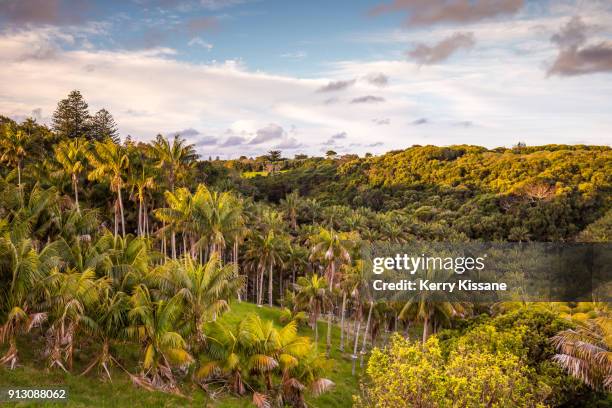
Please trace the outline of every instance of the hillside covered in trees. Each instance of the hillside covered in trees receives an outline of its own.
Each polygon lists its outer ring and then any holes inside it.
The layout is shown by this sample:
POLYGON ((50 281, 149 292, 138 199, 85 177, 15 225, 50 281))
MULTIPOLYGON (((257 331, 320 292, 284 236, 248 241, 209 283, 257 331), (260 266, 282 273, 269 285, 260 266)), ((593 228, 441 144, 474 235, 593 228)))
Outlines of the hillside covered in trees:
POLYGON ((406 302, 375 301, 361 255, 364 244, 376 242, 551 241, 610 242, 612 220, 612 148, 604 146, 554 145, 490 149, 474 146, 416 146, 378 156, 338 155, 331 151, 324 157, 284 157, 278 150, 261 157, 226 160, 199 157, 194 145, 177 135, 159 136, 149 142, 120 137, 111 114, 104 109, 91 116, 81 95, 76 90, 59 103, 50 128, 31 119, 19 123, 0 116, 0 387, 24 386, 43 372, 65 374, 64 381, 83 393, 80 381, 100 385, 101 401, 76 395, 73 404, 133 404, 133 400, 113 394, 113 389, 146 391, 155 405, 188 405, 205 401, 213 406, 302 407, 307 406, 395 406, 604 407, 612 401, 612 323, 608 304, 599 301, 538 304, 513 303, 479 304, 412 299, 406 302))

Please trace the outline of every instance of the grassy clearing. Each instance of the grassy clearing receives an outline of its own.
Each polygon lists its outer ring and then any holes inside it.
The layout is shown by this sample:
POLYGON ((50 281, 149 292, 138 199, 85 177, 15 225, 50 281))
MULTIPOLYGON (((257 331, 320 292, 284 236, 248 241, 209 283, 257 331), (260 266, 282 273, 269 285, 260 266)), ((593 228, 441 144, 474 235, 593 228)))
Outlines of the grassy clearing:
MULTIPOLYGON (((23 365, 12 371, 0 366, 0 388, 17 387, 25 388, 48 387, 62 387, 67 388, 69 396, 67 403, 51 403, 43 405, 49 407, 111 407, 115 408, 140 406, 155 407, 197 406, 227 408, 252 407, 249 397, 239 398, 227 395, 217 401, 211 401, 207 394, 195 386, 188 384, 182 390, 189 398, 170 395, 159 392, 149 392, 133 386, 128 376, 117 368, 113 373, 113 382, 103 381, 91 375, 85 377, 56 370, 47 371, 37 351, 42 349, 43 344, 31 341, 26 341, 19 346, 23 365)), ((350 353, 341 353, 337 350, 340 336, 339 327, 334 326, 332 330, 332 343, 331 366, 327 375, 336 385, 331 391, 316 398, 308 398, 309 407, 345 407, 351 405, 352 395, 357 392, 359 378, 351 376, 351 364, 350 353)), ((281 326, 278 320, 280 309, 267 307, 257 308, 254 304, 244 303, 234 303, 230 311, 221 319, 230 324, 238 323, 250 313, 256 313, 264 319, 273 320, 277 326, 281 326)), ((126 362, 127 367, 135 367, 138 356, 138 348, 131 345, 120 348, 120 360, 126 362)), ((73 373, 80 373, 92 356, 92 352, 84 350, 75 353, 75 365, 73 373)), ((325 336, 327 327, 325 322, 319 321, 319 350, 325 352, 325 336)), ((42 405, 31 403, 7 404, 5 406, 32 407, 42 405)), ((302 327, 299 333, 313 337, 313 331, 308 327, 302 327)))
POLYGON ((272 174, 285 173, 289 171, 290 170, 279 170, 281 171, 276 171, 273 173, 271 173, 267 171, 246 171, 241 174, 242 179, 243 178, 248 179, 254 178, 258 176, 265 177, 272 174))
POLYGON ((242 178, 248 179, 253 178, 259 176, 265 177, 268 176, 269 172, 265 171, 246 171, 241 174, 242 178))

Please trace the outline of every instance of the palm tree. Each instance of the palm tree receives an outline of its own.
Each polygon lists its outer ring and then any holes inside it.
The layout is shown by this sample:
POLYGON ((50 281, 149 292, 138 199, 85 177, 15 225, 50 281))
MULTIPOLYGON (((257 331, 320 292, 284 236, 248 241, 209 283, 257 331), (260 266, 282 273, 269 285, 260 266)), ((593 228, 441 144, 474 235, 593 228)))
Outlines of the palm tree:
MULTIPOLYGON (((180 188, 175 191, 166 191, 164 194, 168 207, 155 210, 155 216, 162 221, 171 232, 171 253, 172 259, 176 259, 177 255, 176 232, 183 232, 183 243, 186 247, 186 235, 193 230, 194 217, 192 216, 193 212, 193 197, 190 191, 185 188, 180 188)), ((166 233, 162 229, 161 233, 166 233)))
POLYGON ((115 206, 115 220, 114 235, 118 236, 118 222, 120 214, 122 231, 122 235, 125 236, 125 223, 124 210, 122 198, 122 189, 124 185, 124 173, 129 167, 129 158, 123 147, 114 143, 111 138, 105 141, 95 143, 93 152, 88 152, 87 157, 93 168, 88 175, 88 179, 108 182, 112 193, 117 192, 117 202, 115 206))
POLYGON ((19 228, 11 230, 12 237, 6 232, 0 239, 0 300, 0 311, 5 313, 4 323, 0 328, 0 342, 9 342, 9 349, 0 359, 0 364, 7 364, 12 368, 18 363, 18 350, 16 340, 17 335, 30 330, 46 319, 47 315, 43 312, 35 312, 37 306, 43 300, 41 283, 58 261, 54 251, 49 247, 45 247, 39 254, 32 240, 15 236, 19 228))
POLYGON ((82 318, 84 329, 92 338, 96 340, 95 343, 101 345, 100 351, 82 373, 83 376, 95 367, 99 367, 101 373, 105 375, 111 380, 111 376, 110 367, 114 364, 119 365, 117 359, 111 353, 111 347, 114 342, 121 340, 124 336, 124 332, 127 326, 127 313, 129 309, 129 297, 123 292, 113 292, 108 288, 101 297, 101 301, 95 307, 93 311, 82 318))
POLYGON ((177 134, 173 139, 172 143, 167 139, 161 135, 157 136, 151 147, 153 155, 156 161, 156 165, 162 172, 166 176, 166 180, 171 191, 173 192, 177 182, 185 177, 185 172, 194 165, 198 157, 195 151, 194 145, 188 143, 177 134))
POLYGON ((257 303, 260 307, 263 302, 263 284, 265 271, 268 270, 268 303, 271 308, 273 305, 273 267, 282 265, 282 256, 285 251, 285 239, 277 234, 272 229, 265 234, 253 232, 249 241, 249 247, 247 250, 246 257, 252 260, 256 267, 258 274, 256 285, 257 285, 257 303))
POLYGON ((308 253, 307 249, 297 244, 290 244, 287 249, 285 260, 285 264, 288 269, 291 270, 292 280, 292 285, 295 285, 298 271, 304 271, 308 263, 308 253))
POLYGON ((27 154, 26 148, 27 140, 26 134, 22 131, 11 125, 5 125, 1 136, 0 137, 0 161, 5 163, 17 170, 18 188, 21 195, 22 193, 21 179, 23 162, 27 154))
POLYGON ((280 329, 276 329, 271 321, 263 321, 258 315, 250 314, 233 328, 218 322, 209 323, 206 327, 206 343, 205 352, 195 376, 201 381, 215 380, 220 377, 226 381, 232 391, 240 395, 246 392, 247 386, 253 393, 253 403, 257 406, 269 406, 272 400, 278 401, 280 405, 304 406, 303 391, 308 385, 316 396, 333 386, 332 382, 320 376, 323 364, 318 354, 307 337, 297 336, 297 325, 293 320, 280 329), (265 389, 258 389, 246 382, 251 374, 261 378, 265 389), (280 382, 275 385, 274 380, 275 373, 280 377, 280 382))
MULTIPOLYGON (((451 317, 464 316, 467 312, 466 304, 450 299, 445 301, 435 298, 435 294, 424 291, 420 291, 411 296, 405 304, 400 313, 399 318, 403 320, 413 320, 422 322, 423 326, 422 343, 425 343, 431 332, 432 326, 450 322, 451 317)), ((446 276, 454 272, 440 271, 433 269, 427 269, 423 278, 431 281, 438 282, 444 281, 446 276)))
POLYGON ((129 291, 146 278, 149 272, 151 261, 156 258, 149 247, 149 241, 144 238, 135 236, 128 234, 124 237, 119 237, 115 238, 108 233, 97 240, 95 248, 98 253, 102 254, 108 262, 104 266, 106 267, 105 271, 112 280, 115 287, 125 291, 129 291))
MULTIPOLYGON (((227 241, 232 237, 237 243, 237 237, 242 236, 244 225, 242 204, 238 197, 229 192, 221 192, 211 191, 205 186, 200 183, 193 196, 193 214, 196 232, 204 238, 205 242, 210 245, 210 254, 217 253, 222 256, 226 246, 227 241)), ((202 243, 197 243, 201 246, 202 243)))
POLYGON ((339 285, 342 294, 341 315, 341 324, 340 328, 341 332, 339 351, 344 351, 345 339, 345 317, 347 302, 347 296, 349 295, 358 301, 359 295, 368 284, 367 278, 364 274, 365 269, 362 260, 357 260, 354 265, 345 263, 344 268, 343 278, 339 285))
POLYGON ((63 171, 70 176, 72 184, 73 191, 75 198, 75 202, 77 211, 80 212, 78 188, 80 174, 85 168, 85 156, 86 146, 83 140, 79 138, 63 141, 55 147, 55 158, 61 166, 63 171))
POLYGON ((311 254, 311 260, 320 260, 327 265, 326 275, 330 284, 329 286, 333 289, 336 270, 338 262, 349 263, 351 258, 348 249, 353 243, 354 238, 353 234, 345 233, 338 233, 333 230, 329 230, 324 228, 320 228, 319 233, 311 238, 312 245, 311 254))
POLYGON ((61 273, 56 267, 43 283, 47 289, 47 301, 49 313, 48 319, 50 324, 49 331, 50 335, 48 340, 46 353, 49 357, 49 368, 56 366, 66 371, 67 370, 61 360, 66 359, 68 369, 72 368, 72 358, 75 339, 82 324, 86 318, 88 310, 93 310, 111 284, 110 279, 106 277, 97 278, 95 273, 91 268, 81 272, 71 269, 61 273))
POLYGON ((198 342, 204 342, 203 326, 206 322, 214 319, 223 312, 229 310, 229 301, 238 291, 244 283, 242 277, 236 275, 235 270, 231 265, 222 265, 218 255, 214 254, 206 264, 200 264, 188 255, 184 261, 169 262, 157 269, 154 273, 153 279, 166 295, 174 296, 174 294, 184 302, 186 324, 196 336, 198 342))
POLYGON ((284 199, 280 203, 282 209, 291 222, 291 226, 294 231, 297 230, 297 214, 299 210, 300 204, 300 199, 298 191, 294 191, 291 193, 286 195, 284 199))
POLYGON ((129 180, 129 184, 131 185, 133 197, 138 201, 138 215, 137 230, 139 236, 143 236, 148 235, 148 214, 146 200, 149 191, 155 187, 155 180, 150 171, 150 167, 143 164, 140 172, 136 175, 132 175, 129 180))
POLYGON ((296 287, 297 291, 296 302, 299 308, 309 311, 310 323, 315 335, 315 344, 318 344, 318 319, 321 313, 330 303, 330 295, 328 291, 329 286, 325 277, 320 277, 316 274, 314 274, 309 277, 300 277, 297 282, 296 287))
POLYGON ((552 342, 560 353, 553 357, 569 374, 579 379, 596 390, 612 391, 612 319, 605 316, 577 323, 577 328, 565 330, 553 337, 552 342))
POLYGON ((138 285, 130 299, 131 309, 128 313, 128 318, 131 323, 127 330, 128 337, 133 339, 143 346, 143 354, 141 378, 145 383, 153 388, 176 390, 174 377, 172 373, 172 365, 187 366, 194 360, 187 350, 187 343, 178 331, 183 311, 182 299, 178 297, 173 297, 167 300, 154 301, 146 285, 138 285))

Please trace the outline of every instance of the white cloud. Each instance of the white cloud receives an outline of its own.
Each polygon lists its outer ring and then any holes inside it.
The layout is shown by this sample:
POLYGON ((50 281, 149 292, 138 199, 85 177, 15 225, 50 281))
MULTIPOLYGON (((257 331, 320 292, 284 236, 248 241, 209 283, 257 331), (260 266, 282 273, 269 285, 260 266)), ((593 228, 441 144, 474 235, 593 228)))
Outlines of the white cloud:
POLYGON ((209 51, 213 49, 213 44, 210 43, 206 41, 200 37, 193 37, 188 43, 189 46, 194 47, 192 46, 197 46, 208 50, 209 51))
MULTIPOLYGON (((136 140, 149 140, 159 133, 169 134, 179 129, 197 129, 200 135, 189 135, 191 144, 206 135, 206 142, 197 147, 206 155, 232 157, 262 153, 276 146, 298 146, 309 154, 314 154, 331 135, 346 132, 345 144, 361 154, 373 143, 384 143, 380 150, 401 148, 416 144, 474 143, 487 146, 512 145, 520 138, 528 143, 569 143, 579 138, 587 143, 607 144, 612 130, 612 119, 606 111, 612 86, 609 76, 599 75, 577 78, 546 78, 542 63, 557 53, 549 42, 550 32, 560 26, 546 22, 539 29, 536 21, 513 23, 506 27, 489 23, 472 27, 479 44, 469 56, 442 66, 420 67, 400 57, 374 60, 352 60, 329 63, 322 74, 308 79, 250 70, 239 60, 199 64, 180 61, 176 50, 162 47, 145 51, 101 50, 79 47, 83 37, 74 32, 44 29, 0 32, 0 114, 21 118, 32 114, 32 109, 40 109, 40 120, 48 120, 58 101, 74 89, 80 89, 94 112, 104 106, 114 115, 123 135, 131 134, 136 140), (365 78, 371 73, 383 73, 389 80, 387 86, 375 89, 368 81, 360 80, 343 90, 331 103, 329 94, 315 92, 330 83, 353 78, 365 78), (270 123, 284 130, 275 137, 249 145, 270 123), (349 101, 368 95, 384 98, 384 102, 353 104, 349 101), (495 44, 479 37, 484 29, 499 40, 495 44), (411 123, 427 117, 428 126, 415 126, 411 123), (531 32, 531 41, 518 41, 526 32, 531 32), (474 122, 477 126, 454 126, 461 122, 474 122)), ((431 42, 448 34, 441 29, 431 32, 431 42)))

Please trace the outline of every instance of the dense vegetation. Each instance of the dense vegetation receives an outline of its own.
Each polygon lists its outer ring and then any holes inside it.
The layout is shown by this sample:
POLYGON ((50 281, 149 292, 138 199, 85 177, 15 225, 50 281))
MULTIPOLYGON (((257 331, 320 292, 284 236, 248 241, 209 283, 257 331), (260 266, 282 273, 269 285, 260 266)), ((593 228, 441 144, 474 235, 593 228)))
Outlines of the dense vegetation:
POLYGON ((0 340, 0 376, 18 382, 20 369, 32 373, 41 368, 126 384, 125 378, 146 391, 172 393, 171 402, 207 399, 221 405, 249 401, 258 406, 344 406, 352 393, 359 406, 562 406, 606 405, 612 384, 611 323, 608 307, 603 303, 531 305, 515 304, 478 305, 424 302, 394 303, 376 302, 371 296, 360 249, 367 242, 494 240, 527 241, 609 241, 611 220, 612 151, 609 147, 557 145, 490 150, 473 146, 418 146, 377 157, 355 155, 284 159, 278 150, 261 157, 224 161, 199 159, 194 147, 178 136, 169 139, 160 135, 149 143, 120 140, 111 114, 103 109, 91 117, 82 96, 76 90, 58 104, 51 129, 30 119, 20 123, 0 116, 0 340), (232 319, 237 309, 250 311, 232 319))

